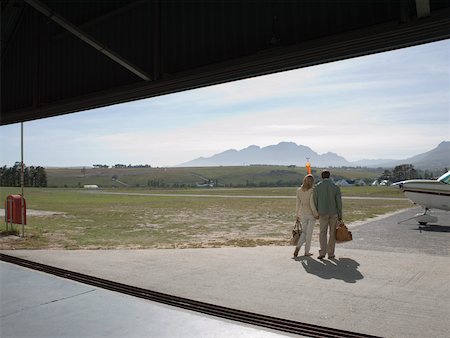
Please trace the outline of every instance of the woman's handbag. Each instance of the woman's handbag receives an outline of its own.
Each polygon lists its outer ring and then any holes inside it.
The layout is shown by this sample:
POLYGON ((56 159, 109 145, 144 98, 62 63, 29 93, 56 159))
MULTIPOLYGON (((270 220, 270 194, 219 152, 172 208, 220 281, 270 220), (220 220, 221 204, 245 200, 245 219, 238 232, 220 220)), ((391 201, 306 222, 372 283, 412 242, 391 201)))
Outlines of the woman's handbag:
POLYGON ((336 241, 338 242, 342 242, 351 241, 352 239, 352 233, 351 233, 343 222, 341 222, 336 229, 336 241))
POLYGON ((292 231, 292 237, 290 241, 290 244, 296 246, 299 240, 302 233, 302 228, 301 224, 299 220, 296 220, 295 225, 294 223, 294 228, 292 231))

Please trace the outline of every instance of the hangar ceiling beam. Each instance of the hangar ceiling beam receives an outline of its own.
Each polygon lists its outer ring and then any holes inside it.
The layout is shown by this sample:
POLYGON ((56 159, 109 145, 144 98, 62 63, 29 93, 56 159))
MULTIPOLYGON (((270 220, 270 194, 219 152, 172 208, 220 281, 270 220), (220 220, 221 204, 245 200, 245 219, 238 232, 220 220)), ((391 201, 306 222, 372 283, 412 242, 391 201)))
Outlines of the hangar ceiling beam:
POLYGON ((417 17, 420 18, 422 18, 430 16, 430 1, 428 0, 417 0, 415 1, 416 5, 417 17))
MULTIPOLYGON (((81 23, 78 27, 81 29, 85 29, 98 24, 102 22, 110 19, 120 15, 134 8, 146 3, 147 0, 138 0, 131 2, 110 12, 104 14, 88 21, 81 23)), ((66 36, 70 32, 63 32, 55 36, 55 40, 66 36)))
POLYGON ((120 65, 133 73, 142 79, 146 81, 150 81, 151 80, 150 76, 129 61, 125 59, 121 56, 115 52, 99 42, 61 16, 55 13, 49 8, 44 4, 37 0, 25 0, 29 5, 55 22, 65 29, 103 54, 120 65))

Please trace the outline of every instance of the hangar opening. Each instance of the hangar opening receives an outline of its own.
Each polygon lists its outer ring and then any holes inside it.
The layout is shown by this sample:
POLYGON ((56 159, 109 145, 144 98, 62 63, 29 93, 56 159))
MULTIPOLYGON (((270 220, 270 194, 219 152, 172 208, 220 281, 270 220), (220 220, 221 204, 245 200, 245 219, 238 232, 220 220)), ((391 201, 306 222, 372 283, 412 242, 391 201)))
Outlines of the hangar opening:
MULTIPOLYGON (((303 68, 312 72, 317 64, 329 68, 331 61, 348 60, 357 68, 359 61, 356 57, 407 47, 446 46, 449 35, 448 3, 439 1, 391 1, 343 2, 268 2, 263 4, 247 1, 209 3, 205 2, 116 1, 111 2, 2 1, 2 78, 1 127, 4 131, 19 122, 51 130, 44 135, 50 139, 58 131, 50 129, 60 121, 74 122, 77 117, 94 116, 100 129, 119 121, 132 139, 134 129, 118 118, 130 114, 125 104, 139 106, 137 99, 169 100, 178 95, 191 100, 195 89, 208 91, 218 89, 210 86, 241 79, 243 84, 259 75, 279 76, 278 72, 303 68)), ((197 190, 207 197, 193 204, 179 196, 163 196, 174 200, 169 218, 160 213, 153 221, 148 221, 148 204, 163 210, 159 196, 140 196, 132 174, 125 181, 120 173, 107 176, 108 182, 119 188, 128 189, 128 194, 99 194, 95 191, 84 191, 85 196, 108 208, 84 219, 86 229, 81 229, 69 211, 62 217, 74 240, 81 240, 80 233, 87 230, 90 234, 83 244, 85 249, 97 249, 96 244, 88 240, 96 234, 91 225, 108 218, 110 234, 118 229, 123 236, 115 238, 117 247, 133 234, 151 232, 156 241, 162 233, 161 224, 170 225, 166 231, 171 239, 183 228, 189 228, 195 213, 199 224, 211 222, 211 214, 218 216, 213 220, 219 228, 224 225, 221 215, 226 200, 236 211, 249 205, 244 192, 238 190, 239 198, 214 197, 210 190, 197 190), (126 217, 131 204, 139 205, 132 221, 126 217), (138 226, 124 230, 118 227, 124 220, 138 226), (205 207, 204 202, 218 198, 219 203, 205 207)), ((204 279, 198 301, 210 302, 214 297, 208 290, 231 288, 238 291, 220 305, 242 310, 255 310, 240 296, 251 295, 247 299, 271 299, 271 294, 291 283, 273 277, 283 275, 286 263, 274 247, 269 245, 263 256, 267 262, 274 258, 283 261, 283 267, 275 271, 266 271, 263 265, 256 275, 264 276, 255 284, 246 281, 230 282, 223 271, 230 271, 229 276, 238 276, 260 260, 262 252, 251 253, 244 247, 236 261, 249 258, 237 271, 225 249, 218 259, 213 248, 205 248, 206 257, 192 248, 164 259, 147 270, 149 262, 157 262, 156 256, 144 256, 145 262, 129 262, 129 266, 138 270, 126 270, 116 281, 126 284, 130 275, 135 275, 143 287, 155 287, 164 292, 173 284, 164 282, 162 274, 145 286, 144 280, 160 268, 170 268, 165 276, 174 281, 181 276, 187 285, 194 285, 199 280, 185 279, 189 274, 184 255, 192 262, 206 260, 207 264, 195 266, 197 277, 208 271, 219 277, 204 279)), ((342 257, 341 270, 330 265, 324 275, 319 265, 294 262, 312 277, 310 281, 324 286, 330 278, 347 290, 368 281, 368 274, 363 269, 370 263, 360 257, 342 257)), ((98 185, 105 162, 94 162, 96 175, 90 176, 90 168, 72 168, 73 183, 83 189, 86 178, 95 180, 87 184, 98 185)), ((287 306, 257 303, 259 312, 269 316, 275 307, 276 315, 297 321, 287 306)), ((62 243, 61 248, 74 249, 73 243, 60 241, 61 236, 49 217, 39 230, 42 234, 50 229, 54 243, 62 243)), ((58 135, 63 142, 86 146, 83 150, 87 155, 91 148, 66 128, 66 135, 58 135)), ((61 189, 55 206, 65 203, 74 205, 80 201, 61 189)), ((283 204, 282 210, 269 220, 272 225, 293 211, 293 204, 283 204)), ((127 163, 114 163, 119 165, 118 170, 147 170, 146 163, 134 163, 131 169, 127 163)), ((344 310, 355 316, 369 310, 347 303, 344 310)), ((210 184, 208 174, 195 172, 194 182, 210 184)), ((262 216, 270 209, 263 199, 256 199, 262 216)), ((426 318, 432 320, 434 312, 428 306, 428 297, 420 293, 425 300, 426 318)), ((400 300, 380 294, 379 306, 400 300)), ((272 124, 272 130, 288 134, 288 125, 272 124)), ((117 145, 120 153, 124 142, 107 137, 103 142, 117 145)), ((403 277, 394 273, 391 277, 395 288, 401 286, 403 277)), ((144 183, 161 189, 161 179, 155 178, 144 183)), ((375 334, 379 333, 368 323, 369 328, 358 327, 357 331, 375 334)), ((312 315, 304 322, 326 324, 324 320, 312 315)), ((439 298, 441 290, 435 290, 434 300, 445 306, 445 298, 439 298)), ((187 134, 174 139, 172 147, 187 140, 187 134)), ((237 212, 236 219, 251 229, 253 219, 240 220, 237 212)), ((299 168, 274 168, 272 175, 299 168)), ((69 262, 69 270, 79 269, 74 259, 69 262)), ((255 181, 255 177, 244 180, 241 184, 248 186, 255 181)), ((163 175, 172 169, 162 166, 157 169, 163 175)), ((117 255, 102 262, 121 260, 124 256, 117 255)), ((189 116, 179 116, 182 123, 189 123, 189 116)), ((101 260, 113 251, 103 249, 101 260)), ((232 99, 246 92, 234 90, 232 99)), ((171 140, 154 139, 162 146, 171 140)), ((265 78, 255 78, 255 89, 265 78)), ((352 124, 351 118, 343 118, 342 124, 352 124)), ((413 294, 414 288, 401 289, 407 294, 413 294)), ((376 265, 373 274, 382 271, 382 266, 376 265)), ((264 114, 254 115, 255 119, 264 120, 264 114)), ((445 257, 436 256, 436 262, 444 262, 445 257)), ((81 207, 88 209, 96 205, 87 203, 81 207)), ((248 245, 237 240, 230 245, 248 245)), ((417 119, 420 113, 414 112, 410 118, 417 119)), ((380 253, 377 262, 387 258, 380 253)), ((433 332, 440 333, 437 322, 433 332)), ((338 325, 329 325, 340 329, 349 329, 338 325)), ((285 79, 276 84, 283 88, 285 79)), ((401 325, 402 332, 412 333, 401 325)), ((184 111, 182 101, 177 108, 184 111)), ((81 253, 87 257, 92 250, 81 253)), ((129 120, 139 114, 134 111, 129 120)), ((336 90, 345 91, 345 85, 336 90)), ((204 120, 212 118, 205 113, 204 120)), ((204 141, 213 143, 213 137, 204 141)), ((68 255, 76 253, 66 249, 68 255)), ((380 128, 379 133, 388 132, 380 128)))

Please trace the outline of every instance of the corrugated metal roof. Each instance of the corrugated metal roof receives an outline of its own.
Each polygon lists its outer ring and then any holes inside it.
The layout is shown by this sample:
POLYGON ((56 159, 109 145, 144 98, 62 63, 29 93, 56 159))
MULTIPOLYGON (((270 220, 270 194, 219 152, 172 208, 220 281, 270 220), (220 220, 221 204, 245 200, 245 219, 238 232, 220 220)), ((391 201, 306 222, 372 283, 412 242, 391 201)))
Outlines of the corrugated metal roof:
POLYGON ((9 1, 1 3, 2 48, 1 63, 1 125, 80 110, 263 74, 290 69, 442 39, 450 37, 449 1, 430 1, 430 17, 418 19, 415 1, 372 0, 368 1, 331 1, 327 0, 305 1, 98 1, 9 1), (33 3, 41 4, 130 64, 148 74, 151 81, 144 80, 83 41, 34 8, 33 3))

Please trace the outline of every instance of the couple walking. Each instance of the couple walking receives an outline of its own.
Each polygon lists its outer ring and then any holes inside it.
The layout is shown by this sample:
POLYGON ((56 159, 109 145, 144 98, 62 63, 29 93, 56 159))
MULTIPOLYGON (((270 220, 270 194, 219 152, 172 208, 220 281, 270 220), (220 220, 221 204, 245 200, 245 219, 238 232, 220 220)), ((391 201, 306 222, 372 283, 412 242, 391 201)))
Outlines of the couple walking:
POLYGON ((329 259, 335 258, 335 231, 338 223, 342 218, 342 201, 340 188, 333 183, 330 179, 330 173, 327 169, 321 173, 322 181, 314 187, 314 178, 310 173, 304 177, 302 186, 297 190, 296 201, 296 216, 303 226, 303 230, 294 252, 294 257, 297 257, 301 246, 305 243, 305 256, 312 256, 310 249, 313 230, 316 219, 319 219, 320 229, 320 233, 319 237, 320 243, 320 247, 318 259, 323 259, 327 253, 329 259), (328 229, 329 231, 329 239, 328 236, 328 229))

